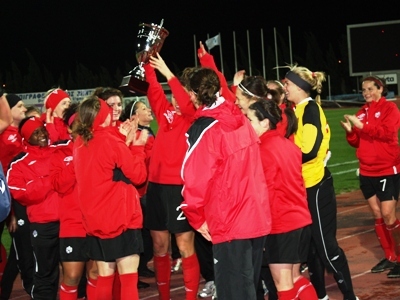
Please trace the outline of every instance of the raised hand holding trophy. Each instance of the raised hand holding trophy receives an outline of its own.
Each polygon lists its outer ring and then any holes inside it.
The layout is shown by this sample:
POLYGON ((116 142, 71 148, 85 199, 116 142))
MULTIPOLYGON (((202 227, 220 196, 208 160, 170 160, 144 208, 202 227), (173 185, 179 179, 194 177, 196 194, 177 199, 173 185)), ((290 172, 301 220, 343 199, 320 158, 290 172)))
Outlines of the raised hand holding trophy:
POLYGON ((137 43, 136 58, 139 64, 139 65, 129 72, 129 75, 125 76, 122 81, 120 88, 124 89, 127 87, 129 91, 133 93, 137 92, 147 94, 148 84, 145 79, 145 73, 143 65, 149 63, 150 56, 154 55, 161 50, 165 39, 169 34, 169 33, 166 29, 162 27, 163 23, 162 19, 160 25, 154 24, 153 23, 149 24, 143 23, 139 24, 140 29, 139 30, 137 37, 138 42, 137 43))

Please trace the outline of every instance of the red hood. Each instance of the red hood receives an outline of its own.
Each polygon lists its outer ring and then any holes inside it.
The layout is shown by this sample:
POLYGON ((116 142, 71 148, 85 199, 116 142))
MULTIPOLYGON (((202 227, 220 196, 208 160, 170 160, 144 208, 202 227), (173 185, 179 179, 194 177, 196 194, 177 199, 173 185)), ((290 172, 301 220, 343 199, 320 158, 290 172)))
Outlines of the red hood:
POLYGON ((216 119, 221 125, 225 131, 234 130, 242 126, 245 119, 243 114, 237 106, 233 103, 224 99, 223 97, 219 97, 215 103, 209 107, 203 106, 196 111, 195 118, 196 119, 203 117, 210 117, 216 119))

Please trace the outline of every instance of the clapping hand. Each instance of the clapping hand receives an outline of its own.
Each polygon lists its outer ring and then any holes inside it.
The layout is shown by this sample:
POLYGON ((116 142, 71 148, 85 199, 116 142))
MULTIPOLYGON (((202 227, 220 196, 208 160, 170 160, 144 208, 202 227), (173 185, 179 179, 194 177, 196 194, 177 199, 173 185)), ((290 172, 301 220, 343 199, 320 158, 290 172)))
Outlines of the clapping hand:
POLYGON ((355 115, 346 115, 348 114, 344 115, 345 121, 341 121, 341 125, 346 131, 350 133, 352 130, 352 125, 350 124, 353 124, 353 126, 359 129, 362 129, 364 125, 355 115))

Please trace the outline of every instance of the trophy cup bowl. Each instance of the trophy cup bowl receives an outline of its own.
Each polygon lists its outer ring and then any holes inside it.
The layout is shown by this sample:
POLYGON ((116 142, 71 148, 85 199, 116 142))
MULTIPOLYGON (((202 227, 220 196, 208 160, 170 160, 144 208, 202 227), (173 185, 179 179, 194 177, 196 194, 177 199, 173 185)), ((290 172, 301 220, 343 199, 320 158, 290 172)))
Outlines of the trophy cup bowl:
POLYGON ((137 37, 137 43, 136 58, 139 64, 139 65, 129 72, 129 75, 124 77, 121 84, 120 88, 125 89, 127 87, 129 91, 133 93, 137 92, 147 94, 148 84, 145 79, 145 73, 143 65, 149 63, 150 57, 161 51, 165 38, 170 34, 166 29, 162 27, 163 19, 160 25, 143 23, 139 24, 140 28, 137 37))

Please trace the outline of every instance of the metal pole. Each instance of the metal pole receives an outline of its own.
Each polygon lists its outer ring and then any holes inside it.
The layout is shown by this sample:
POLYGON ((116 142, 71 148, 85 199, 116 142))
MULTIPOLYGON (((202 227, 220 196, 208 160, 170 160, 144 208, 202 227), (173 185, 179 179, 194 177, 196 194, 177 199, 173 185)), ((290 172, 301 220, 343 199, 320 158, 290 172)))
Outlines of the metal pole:
POLYGON ((292 50, 291 35, 291 30, 290 26, 288 26, 289 42, 290 58, 290 64, 293 65, 292 50))
POLYGON ((197 68, 198 64, 197 59, 197 55, 196 40, 196 35, 194 35, 194 55, 195 65, 197 68))
POLYGON ((220 32, 219 34, 218 32, 219 36, 220 48, 220 53, 221 67, 221 71, 224 75, 223 57, 222 52, 222 40, 220 32))
POLYGON ((264 45, 264 39, 263 30, 261 27, 261 41, 262 45, 261 43, 262 49, 262 59, 263 73, 263 77, 266 78, 266 69, 265 62, 264 45))
POLYGON ((234 52, 234 56, 235 70, 235 74, 238 70, 237 61, 237 55, 236 44, 236 40, 235 31, 233 31, 233 36, 234 52))
POLYGON ((328 90, 329 100, 332 100, 331 93, 331 88, 330 75, 328 75, 328 90))
POLYGON ((275 48, 276 64, 277 80, 281 79, 279 77, 278 62, 278 57, 277 42, 276 33, 276 29, 274 26, 274 38, 275 48))
POLYGON ((252 76, 252 71, 251 60, 250 45, 249 34, 249 30, 247 30, 247 36, 248 52, 249 68, 249 75, 252 76))

